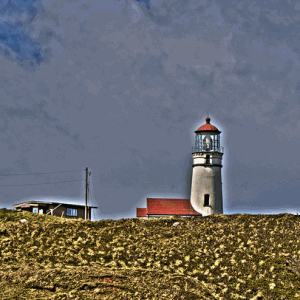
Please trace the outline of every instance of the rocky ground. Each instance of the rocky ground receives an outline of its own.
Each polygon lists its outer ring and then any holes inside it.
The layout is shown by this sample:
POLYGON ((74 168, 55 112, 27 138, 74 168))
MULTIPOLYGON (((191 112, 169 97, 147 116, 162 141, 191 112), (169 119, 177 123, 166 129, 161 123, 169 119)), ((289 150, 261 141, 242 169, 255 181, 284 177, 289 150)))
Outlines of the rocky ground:
POLYGON ((0 209, 0 299, 160 299, 300 299, 300 246, 299 241, 300 217, 291 214, 261 215, 238 214, 232 215, 214 215, 201 218, 189 218, 175 217, 149 220, 131 219, 92 221, 70 220, 53 216, 39 215, 27 212, 19 212, 0 209))

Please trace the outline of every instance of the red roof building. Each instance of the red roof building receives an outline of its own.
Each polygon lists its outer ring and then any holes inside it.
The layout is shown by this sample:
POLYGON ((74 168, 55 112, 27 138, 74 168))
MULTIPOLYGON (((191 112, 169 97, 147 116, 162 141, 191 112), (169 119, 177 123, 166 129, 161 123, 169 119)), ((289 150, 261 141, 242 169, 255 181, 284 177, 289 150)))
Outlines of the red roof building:
POLYGON ((175 215, 180 215, 186 217, 190 217, 192 216, 199 217, 203 215, 194 210, 190 203, 190 199, 181 199, 151 198, 147 198, 147 208, 137 208, 136 215, 137 217, 145 219, 156 217, 167 217, 175 215))

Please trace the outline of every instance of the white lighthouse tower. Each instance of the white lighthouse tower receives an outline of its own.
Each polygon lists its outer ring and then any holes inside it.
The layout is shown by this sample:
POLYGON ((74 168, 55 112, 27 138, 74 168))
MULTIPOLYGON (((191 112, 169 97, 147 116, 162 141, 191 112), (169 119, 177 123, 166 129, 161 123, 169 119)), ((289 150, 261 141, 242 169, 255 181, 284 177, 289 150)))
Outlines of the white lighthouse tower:
POLYGON ((195 132, 195 145, 192 150, 193 162, 191 192, 191 197, 190 199, 192 207, 203 216, 214 214, 223 214, 222 188, 221 175, 223 149, 220 145, 220 131, 214 126, 210 124, 210 118, 206 117, 206 124, 202 125, 195 132))

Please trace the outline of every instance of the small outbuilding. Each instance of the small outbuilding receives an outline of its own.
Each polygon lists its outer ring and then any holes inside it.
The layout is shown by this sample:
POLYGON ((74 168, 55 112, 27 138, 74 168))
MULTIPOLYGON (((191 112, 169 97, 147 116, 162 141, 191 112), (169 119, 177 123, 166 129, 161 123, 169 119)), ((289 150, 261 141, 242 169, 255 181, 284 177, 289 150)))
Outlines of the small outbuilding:
MULTIPOLYGON (((53 202, 35 201, 29 201, 13 205, 13 208, 19 211, 26 211, 34 213, 42 214, 46 214, 56 216, 72 219, 78 219, 80 218, 85 219, 85 205, 72 204, 66 203, 53 202)), ((87 206, 87 219, 91 221, 91 208, 97 209, 99 207, 87 206)))
POLYGON ((185 217, 200 217, 203 215, 194 210, 190 203, 190 199, 177 199, 155 198, 147 198, 147 208, 137 208, 136 217, 143 219, 155 218, 162 217, 168 217, 178 215, 185 217))

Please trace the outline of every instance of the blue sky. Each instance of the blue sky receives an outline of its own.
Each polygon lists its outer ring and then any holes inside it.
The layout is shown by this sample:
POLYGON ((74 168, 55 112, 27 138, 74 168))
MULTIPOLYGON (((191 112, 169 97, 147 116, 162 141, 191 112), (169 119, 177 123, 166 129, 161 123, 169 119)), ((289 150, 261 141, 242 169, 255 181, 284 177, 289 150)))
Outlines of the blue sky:
POLYGON ((222 174, 224 213, 296 213, 299 207, 299 104, 300 5, 292 1, 114 1, 56 1, 6 1, 0 3, 0 75, 1 97, 0 135, 2 158, 0 173, 0 206, 10 208, 14 204, 30 200, 48 200, 84 204, 85 166, 92 172, 90 204, 98 207, 91 219, 114 219, 135 217, 136 207, 146 207, 146 197, 189 198, 192 166, 191 148, 194 143, 194 130, 204 123, 208 111, 212 123, 222 131, 221 142, 224 149, 222 174), (76 172, 53 173, 72 170, 76 172), (62 182, 58 184, 41 183, 62 182))

